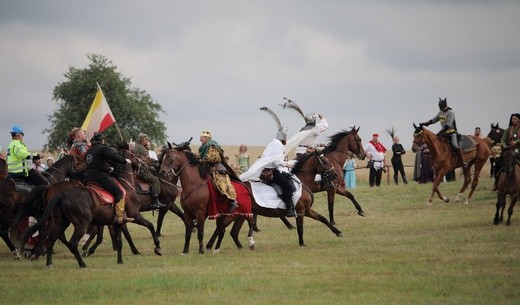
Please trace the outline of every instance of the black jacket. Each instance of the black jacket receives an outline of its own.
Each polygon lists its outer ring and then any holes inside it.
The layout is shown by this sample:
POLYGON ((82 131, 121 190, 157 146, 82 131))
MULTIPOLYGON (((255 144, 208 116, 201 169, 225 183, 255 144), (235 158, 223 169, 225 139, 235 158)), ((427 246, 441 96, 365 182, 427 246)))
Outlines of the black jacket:
POLYGON ((86 153, 84 158, 86 163, 85 179, 86 181, 91 180, 102 177, 110 177, 110 163, 113 162, 124 164, 126 163, 126 159, 124 157, 117 153, 115 149, 101 143, 96 143, 91 146, 86 153))

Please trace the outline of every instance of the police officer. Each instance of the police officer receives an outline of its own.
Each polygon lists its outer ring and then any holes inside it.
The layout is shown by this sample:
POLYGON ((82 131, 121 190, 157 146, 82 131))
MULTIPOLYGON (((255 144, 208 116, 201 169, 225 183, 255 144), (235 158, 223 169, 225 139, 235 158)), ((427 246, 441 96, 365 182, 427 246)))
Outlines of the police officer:
POLYGON ((38 171, 32 168, 30 162, 33 155, 37 155, 29 152, 26 146, 23 142, 24 132, 22 127, 16 125, 11 128, 10 132, 12 139, 7 149, 8 178, 20 178, 29 182, 35 185, 49 185, 48 180, 38 171))

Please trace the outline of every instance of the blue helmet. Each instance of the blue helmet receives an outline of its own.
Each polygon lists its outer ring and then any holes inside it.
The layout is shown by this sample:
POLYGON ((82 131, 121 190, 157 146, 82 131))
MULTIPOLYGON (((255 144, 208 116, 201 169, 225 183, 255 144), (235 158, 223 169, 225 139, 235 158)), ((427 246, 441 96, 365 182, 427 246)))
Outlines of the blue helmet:
POLYGON ((15 126, 12 126, 10 133, 14 134, 19 133, 24 134, 24 132, 22 127, 18 125, 13 125, 15 126))

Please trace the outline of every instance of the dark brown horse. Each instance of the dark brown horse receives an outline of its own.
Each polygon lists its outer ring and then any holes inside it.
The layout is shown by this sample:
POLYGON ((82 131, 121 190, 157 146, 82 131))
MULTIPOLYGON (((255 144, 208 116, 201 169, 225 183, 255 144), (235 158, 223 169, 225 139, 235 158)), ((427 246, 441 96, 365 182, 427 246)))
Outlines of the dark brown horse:
MULTIPOLYGON (((463 166, 462 161, 453 153, 449 143, 443 138, 438 136, 421 125, 417 126, 414 124, 413 144, 412 151, 416 152, 423 143, 427 145, 430 152, 432 163, 435 173, 431 195, 426 205, 431 205, 434 194, 437 194, 439 198, 445 202, 449 202, 449 199, 440 192, 439 185, 448 171, 463 166)), ((473 150, 464 153, 464 161, 468 163, 468 167, 463 167, 464 183, 455 198, 455 202, 463 200, 463 194, 468 185, 471 183, 471 188, 468 196, 464 203, 469 204, 474 191, 478 184, 480 172, 487 161, 491 152, 490 143, 488 140, 473 136, 469 136, 477 143, 473 150), (472 181, 470 169, 474 166, 474 172, 472 181)))
POLYGON ((511 218, 515 204, 520 198, 520 161, 511 149, 507 149, 502 152, 502 164, 496 189, 497 194, 496 213, 494 219, 494 224, 497 225, 503 221, 507 195, 510 195, 511 199, 508 211, 508 219, 505 225, 509 226, 511 222, 511 218))
POLYGON ((499 127, 499 123, 495 124, 491 123, 491 129, 487 136, 492 141, 491 145, 492 145, 490 160, 490 177, 493 177, 495 173, 495 165, 496 161, 500 155, 501 151, 501 147, 500 143, 505 130, 504 129, 499 127))
MULTIPOLYGON (((306 216, 324 223, 329 229, 339 237, 343 237, 343 233, 333 225, 323 216, 312 209, 313 197, 313 191, 306 185, 314 183, 314 177, 319 173, 324 180, 334 181, 336 178, 336 173, 329 161, 323 154, 316 151, 314 153, 305 155, 298 160, 292 172, 299 180, 302 185, 302 195, 295 207, 297 215, 296 221, 298 237, 300 246, 305 246, 303 235, 304 231, 303 227, 304 217, 306 216)), ((277 217, 284 216, 286 212, 284 209, 279 209, 267 208, 259 206, 253 198, 252 205, 252 210, 255 215, 259 215, 267 217, 277 217)), ((237 236, 243 222, 237 219, 231 231, 231 236, 237 236)), ((207 248, 211 248, 213 242, 215 238, 215 233, 208 243, 207 248)), ((252 234, 254 228, 250 227, 249 234, 252 234)), ((246 182, 250 189, 252 184, 246 182)))
MULTIPOLYGON (((160 170, 161 175, 173 180, 177 176, 181 184, 182 191, 181 196, 181 205, 184 211, 185 235, 185 241, 183 254, 188 254, 190 242, 195 219, 197 226, 197 236, 199 244, 199 255, 204 253, 203 245, 204 227, 205 221, 208 216, 208 211, 212 200, 208 182, 211 178, 207 173, 201 174, 201 165, 197 157, 191 151, 189 145, 191 140, 180 144, 168 143, 169 149, 164 152, 163 159, 160 170)), ((224 214, 216 218, 217 232, 219 238, 214 252, 219 252, 221 241, 227 226, 237 218, 245 219, 252 226, 252 215, 243 215, 232 213, 230 214, 224 214)), ((248 237, 249 248, 254 249, 255 243, 251 233, 248 237)), ((233 239, 238 248, 243 248, 236 234, 233 239)))
MULTIPOLYGON (((73 253, 81 268, 87 267, 78 251, 78 242, 85 233, 90 224, 97 225, 113 225, 115 232, 117 252, 117 261, 120 265, 123 263, 121 250, 122 246, 121 241, 121 224, 115 224, 115 212, 113 206, 109 205, 102 205, 97 196, 90 188, 75 185, 61 191, 49 201, 42 216, 39 221, 26 232, 25 237, 29 236, 35 231, 43 227, 45 232, 45 227, 49 225, 53 227, 52 233, 48 239, 47 262, 47 266, 52 266, 52 250, 57 238, 64 235, 64 232, 71 223, 75 229, 69 241, 69 250, 73 253), (50 220, 50 224, 45 224, 50 220)), ((153 225, 140 214, 140 196, 127 185, 134 185, 134 177, 130 163, 126 164, 121 172, 121 180, 125 181, 126 199, 125 211, 129 217, 134 218, 134 223, 147 227, 150 231, 154 240, 155 246, 155 253, 161 255, 159 239, 155 233, 153 225)), ((131 157, 129 150, 123 149, 122 152, 124 157, 128 159, 131 157)), ((48 186, 49 190, 53 191, 59 184, 48 186)))
POLYGON ((334 218, 334 205, 335 193, 346 197, 352 201, 358 212, 358 215, 365 216, 364 212, 352 193, 346 189, 343 173, 343 166, 348 156, 357 157, 361 160, 364 160, 365 154, 361 139, 358 133, 360 128, 353 127, 348 131, 344 130, 329 137, 330 141, 323 151, 323 153, 328 160, 330 164, 334 169, 336 173, 336 178, 332 182, 332 187, 328 184, 312 184, 310 179, 308 185, 311 186, 312 191, 315 192, 327 191, 329 218, 331 224, 336 224, 334 218))
POLYGON ((3 175, 3 178, 0 178, 0 235, 15 258, 21 258, 20 253, 9 237, 9 230, 13 227, 15 216, 24 200, 26 199, 28 193, 16 191, 14 180, 9 179, 5 179, 7 170, 6 160, 0 156, 0 171, 3 175))

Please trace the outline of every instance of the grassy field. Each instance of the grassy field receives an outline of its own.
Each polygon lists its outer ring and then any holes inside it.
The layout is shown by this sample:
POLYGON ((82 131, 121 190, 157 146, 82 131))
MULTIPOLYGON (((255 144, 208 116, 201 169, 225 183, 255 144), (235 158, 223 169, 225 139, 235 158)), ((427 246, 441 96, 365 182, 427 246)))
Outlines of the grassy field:
MULTIPOLYGON (((185 256, 181 255, 183 245, 184 231, 181 221, 171 213, 166 219, 162 241, 163 257, 153 255, 153 243, 145 228, 130 224, 130 230, 142 255, 134 257, 124 243, 124 264, 118 266, 107 237, 94 256, 86 259, 88 268, 80 269, 72 256, 62 244, 56 244, 53 269, 45 267, 44 257, 37 261, 13 260, 5 245, 0 243, 0 304, 284 304, 519 304, 520 297, 520 216, 514 214, 511 227, 493 225, 495 195, 490 190, 491 179, 484 177, 470 205, 455 203, 445 204, 436 199, 431 207, 424 206, 432 185, 384 185, 379 188, 370 188, 363 182, 353 192, 366 212, 366 217, 357 216, 353 205, 344 198, 337 198, 336 220, 345 237, 337 237, 322 224, 311 219, 305 219, 305 247, 298 247, 296 230, 287 230, 278 219, 259 218, 260 232, 255 234, 257 250, 237 249, 228 235, 225 239, 220 253, 197 254, 196 235, 192 235, 191 252, 185 256)), ((442 190, 452 199, 460 186, 460 181, 442 184, 442 190)), ((314 208, 327 216, 325 193, 316 195, 314 208)), ((214 222, 207 221, 205 242, 214 228, 214 222)), ((156 217, 147 211, 146 216, 155 223, 156 217)), ((246 230, 242 230, 242 242, 246 245, 246 230)))

